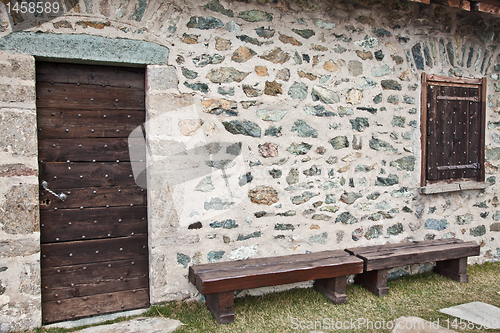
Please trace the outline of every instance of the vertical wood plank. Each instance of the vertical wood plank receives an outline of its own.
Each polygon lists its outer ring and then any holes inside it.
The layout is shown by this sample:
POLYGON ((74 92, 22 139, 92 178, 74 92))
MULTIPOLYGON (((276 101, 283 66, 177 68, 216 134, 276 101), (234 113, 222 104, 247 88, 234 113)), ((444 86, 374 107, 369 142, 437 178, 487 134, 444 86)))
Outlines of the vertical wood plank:
POLYGON ((428 100, 427 96, 428 92, 427 73, 422 73, 421 84, 421 138, 421 178, 420 180, 421 186, 425 186, 428 172, 427 165, 427 153, 428 147, 427 142, 428 138, 427 133, 427 120, 428 108, 427 106, 428 100))
POLYGON ((479 152, 478 157, 480 165, 481 163, 481 168, 478 173, 478 181, 485 182, 485 171, 484 167, 485 157, 485 139, 486 127, 485 120, 486 108, 486 104, 487 94, 486 96, 487 79, 485 76, 482 80, 481 92, 480 97, 481 95, 480 114, 480 130, 481 132, 479 146, 479 152))
MULTIPOLYGON (((467 154, 469 163, 475 163, 480 162, 479 156, 480 138, 482 132, 481 129, 481 115, 480 117, 481 109, 481 103, 469 102, 469 115, 468 124, 469 140, 467 154)), ((469 95, 473 97, 479 97, 480 93, 479 89, 473 88, 469 88, 469 95)), ((478 170, 469 169, 467 175, 469 177, 477 177, 479 173, 478 170)))
POLYGON ((427 130, 426 134, 427 140, 427 165, 426 163, 427 176, 426 180, 437 180, 437 171, 436 167, 438 162, 437 157, 439 149, 437 135, 437 128, 439 121, 438 116, 438 107, 436 98, 439 92, 439 86, 431 85, 428 90, 427 99, 429 107, 427 114, 427 130))

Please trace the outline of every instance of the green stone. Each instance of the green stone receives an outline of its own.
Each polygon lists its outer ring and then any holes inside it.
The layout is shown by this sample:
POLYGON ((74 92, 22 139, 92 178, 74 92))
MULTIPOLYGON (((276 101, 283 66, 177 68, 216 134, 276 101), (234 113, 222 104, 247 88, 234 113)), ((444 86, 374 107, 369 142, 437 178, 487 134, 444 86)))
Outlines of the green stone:
POLYGON ((210 227, 213 228, 218 228, 231 229, 236 228, 239 226, 234 219, 225 219, 227 220, 219 221, 215 221, 211 223, 210 222, 210 227))
POLYGON ((148 2, 147 0, 139 0, 134 11, 130 16, 129 19, 132 20, 139 22, 141 21, 146 9, 148 2))
POLYGON ((169 48, 150 42, 117 38, 108 38, 97 36, 78 34, 62 34, 46 33, 24 32, 14 32, 0 39, 0 51, 5 51, 16 54, 28 54, 36 57, 84 61, 85 60, 97 62, 134 64, 159 64, 164 65, 168 64, 169 48))
POLYGON ((381 194, 379 192, 375 192, 373 193, 372 193, 366 196, 368 197, 365 197, 369 200, 375 200, 379 197, 380 197, 381 194))
POLYGON ((332 146, 336 150, 349 147, 349 142, 347 136, 337 136, 328 141, 332 146))
POLYGON ((309 115, 313 115, 319 117, 330 117, 338 115, 335 112, 329 111, 322 105, 312 105, 310 106, 305 106, 303 109, 305 113, 309 115))
POLYGON ((260 231, 256 231, 250 234, 244 235, 238 235, 237 240, 238 241, 242 241, 247 240, 253 238, 258 238, 262 235, 260 231))
POLYGON ((412 156, 406 156, 399 159, 395 160, 390 163, 390 166, 395 167, 398 169, 396 170, 401 170, 414 171, 415 162, 415 158, 412 156))
POLYGON ((373 68, 371 72, 374 77, 379 77, 391 74, 392 70, 391 69, 388 65, 384 65, 382 66, 373 68))
POLYGON ((382 98, 382 93, 381 93, 377 95, 373 98, 373 102, 376 104, 378 104, 382 102, 383 96, 382 98))
POLYGON ((219 87, 217 91, 219 94, 224 95, 234 96, 235 92, 234 87, 229 87, 231 88, 226 89, 222 87, 219 87))
POLYGON ((291 197, 291 200, 293 204, 298 205, 302 204, 308 201, 312 198, 319 195, 319 193, 313 193, 309 191, 307 191, 302 194, 297 196, 291 197))
POLYGON ((291 231, 295 230, 295 227, 291 224, 283 224, 277 223, 276 225, 275 223, 274 230, 277 230, 284 231, 291 230, 291 231))
POLYGON ((239 38, 238 39, 244 42, 250 43, 259 46, 263 44, 263 43, 258 40, 258 39, 250 37, 251 36, 243 35, 239 35, 235 37, 239 38))
MULTIPOLYGON (((186 87, 196 91, 201 91, 199 92, 207 93, 209 90, 208 85, 204 83, 192 83, 184 82, 184 84, 186 87)), ((236 115, 238 114, 234 114, 232 115, 236 115)))
POLYGON ((335 28, 336 24, 334 23, 329 23, 317 18, 312 20, 313 22, 317 27, 325 29, 330 30, 334 28, 335 28))
POLYGON ((320 220, 327 221, 331 219, 331 216, 324 214, 314 214, 311 218, 314 220, 320 220))
POLYGON ((232 67, 223 67, 216 69, 212 69, 205 77, 214 83, 220 83, 241 82, 249 73, 239 71, 232 67))
POLYGON ((268 39, 273 37, 275 33, 275 30, 271 28, 267 28, 262 27, 255 29, 255 30, 258 36, 263 38, 268 39))
POLYGON ((291 129, 292 132, 296 132, 299 137, 308 137, 317 138, 318 136, 318 131, 309 125, 304 121, 300 119, 294 122, 294 124, 291 129))
POLYGON ((399 127, 404 128, 405 124, 405 117, 398 116, 394 116, 391 122, 391 125, 394 127, 399 127))
POLYGON ((296 51, 293 56, 293 61, 294 59, 295 63, 299 65, 303 63, 303 61, 301 57, 300 56, 297 51, 296 51))
POLYGON ((290 210, 288 211, 287 211, 283 213, 278 213, 275 215, 287 217, 293 216, 296 216, 296 211, 294 210, 290 210))
MULTIPOLYGON (((332 213, 336 213, 339 209, 339 207, 335 206, 325 206, 320 208, 320 211, 324 211, 332 213)), ((331 200, 328 202, 324 201, 328 204, 329 203, 332 203, 331 200)), ((327 195, 327 199, 328 201, 328 197, 327 195)))
POLYGON ((352 126, 352 128, 359 132, 365 131, 363 130, 368 127, 369 127, 369 125, 368 118, 364 117, 358 117, 354 119, 350 119, 350 122, 352 126))
POLYGON ((336 217, 335 223, 339 223, 340 222, 346 224, 354 224, 359 222, 359 220, 348 212, 344 212, 340 214, 336 217))
POLYGON ((377 238, 383 233, 383 229, 382 225, 374 225, 369 228, 365 235, 365 238, 369 240, 372 239, 377 238))
POLYGON ((222 6, 218 0, 215 0, 205 5, 204 7, 215 12, 217 12, 229 17, 233 17, 234 15, 233 11, 229 9, 226 9, 222 6))
POLYGON ((265 129, 265 136, 279 137, 282 135, 281 130, 282 130, 282 126, 277 127, 273 126, 268 127, 270 128, 265 129))
POLYGON ((187 268, 188 264, 191 262, 191 258, 188 256, 182 253, 177 253, 177 260, 178 264, 182 265, 185 268, 187 268))
POLYGON ((379 151, 383 151, 398 152, 396 151, 398 150, 388 143, 382 140, 372 137, 369 142, 369 147, 372 149, 379 151))
POLYGON ((307 176, 307 177, 321 175, 321 169, 319 168, 315 165, 314 165, 310 167, 310 168, 303 171, 303 174, 307 176))
POLYGON ((363 48, 372 48, 377 46, 378 45, 378 41, 377 39, 373 37, 365 36, 366 37, 362 40, 353 42, 357 45, 363 48))
POLYGON ((412 192, 406 187, 402 187, 401 189, 395 190, 390 193, 391 196, 397 198, 405 197, 409 197, 413 196, 412 192))
POLYGON ((287 151, 294 155, 305 155, 312 147, 313 146, 309 144, 304 142, 298 144, 294 142, 287 148, 287 151))
POLYGON ((267 121, 272 121, 274 122, 282 120, 283 118, 288 112, 287 110, 268 110, 260 109, 256 111, 256 113, 257 117, 262 120, 267 121))
POLYGON ((314 235, 310 237, 308 243, 312 245, 312 244, 316 243, 321 244, 326 244, 328 239, 328 233, 326 232, 324 232, 318 235, 314 235))
POLYGON ((198 73, 194 71, 192 71, 184 67, 181 68, 181 69, 183 76, 184 76, 189 79, 195 79, 198 75, 198 73))
POLYGON ((314 35, 316 35, 315 34, 314 30, 308 29, 297 29, 293 28, 292 31, 304 38, 307 39, 314 35))
POLYGON ((203 67, 210 64, 218 64, 224 61, 225 57, 221 55, 217 54, 212 55, 206 54, 201 54, 203 55, 193 58, 193 63, 194 63, 196 67, 203 67))
POLYGON ((256 137, 261 137, 261 130, 260 126, 250 121, 246 120, 241 121, 239 120, 234 120, 230 121, 226 121, 222 122, 225 129, 229 132, 233 134, 239 134, 247 136, 256 137))
POLYGON ((481 225, 470 229, 470 235, 473 236, 477 237, 482 236, 486 234, 486 229, 485 225, 481 225))
POLYGON ((207 255, 207 259, 208 263, 219 262, 222 258, 225 253, 225 251, 210 251, 207 255))
POLYGON ((273 15, 267 12, 259 10, 249 10, 251 11, 247 11, 241 12, 238 16, 238 17, 248 22, 271 21, 273 20, 273 15))
POLYGON ((376 85, 375 81, 372 80, 372 79, 364 77, 359 77, 361 78, 356 78, 355 83, 357 88, 364 89, 373 89, 376 85))
POLYGON ((448 228, 449 224, 446 219, 437 220, 437 219, 430 218, 429 220, 428 218, 425 224, 425 229, 441 231, 447 228, 448 228))
POLYGON ((499 160, 500 158, 500 147, 495 147, 497 148, 487 149, 486 152, 485 156, 487 160, 499 160))
POLYGON ((404 228, 402 223, 397 223, 387 228, 387 232, 389 236, 390 235, 395 236, 404 232, 404 228))
POLYGON ((307 85, 301 82, 294 82, 290 88, 289 87, 288 95, 292 97, 292 99, 298 99, 303 100, 307 97, 307 93, 308 89, 307 85))
POLYGON ((194 28, 204 30, 220 28, 224 26, 224 24, 221 20, 214 17, 208 16, 210 17, 204 17, 192 16, 187 24, 188 29, 189 28, 194 28))
POLYGON ((377 178, 375 182, 375 186, 391 186, 399 183, 399 178, 397 175, 393 174, 392 174, 387 177, 383 177, 377 176, 377 178))

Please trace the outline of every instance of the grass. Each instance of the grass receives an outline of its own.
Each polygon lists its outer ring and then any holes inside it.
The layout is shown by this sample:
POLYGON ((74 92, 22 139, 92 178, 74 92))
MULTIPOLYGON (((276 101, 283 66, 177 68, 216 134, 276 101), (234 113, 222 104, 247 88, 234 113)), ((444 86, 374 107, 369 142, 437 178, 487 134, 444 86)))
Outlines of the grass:
MULTIPOLYGON (((202 302, 173 302, 152 307, 143 315, 151 317, 160 316, 179 320, 184 324, 175 332, 309 332, 315 329, 326 331, 355 332, 390 332, 390 329, 382 329, 368 328, 364 325, 358 329, 336 330, 324 326, 324 322, 349 321, 361 318, 375 322, 391 321, 402 316, 417 316, 433 322, 439 319, 441 326, 447 326, 446 321, 449 320, 450 328, 458 332, 500 332, 500 330, 472 329, 463 330, 458 327, 451 327, 455 318, 439 312, 439 309, 475 301, 479 301, 500 307, 500 284, 497 280, 500 276, 500 263, 487 263, 483 265, 473 265, 468 267, 469 283, 462 284, 436 274, 431 273, 402 277, 388 283, 390 290, 389 296, 379 298, 357 285, 347 285, 348 302, 341 305, 334 305, 321 294, 312 289, 297 289, 255 297, 236 298, 234 303, 235 323, 227 325, 218 325, 202 302), (301 321, 303 329, 297 327, 301 321), (315 328, 314 321, 319 321, 315 328)), ((63 333, 75 330, 39 328, 30 332, 43 333, 63 333)))

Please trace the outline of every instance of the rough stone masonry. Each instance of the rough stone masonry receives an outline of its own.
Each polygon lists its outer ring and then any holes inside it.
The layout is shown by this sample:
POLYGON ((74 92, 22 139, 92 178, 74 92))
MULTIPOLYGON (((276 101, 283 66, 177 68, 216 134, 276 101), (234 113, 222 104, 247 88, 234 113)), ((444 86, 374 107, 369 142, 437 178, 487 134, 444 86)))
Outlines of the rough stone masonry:
MULTIPOLYGON (((151 168, 148 178, 148 191, 151 303, 200 297, 187 279, 188 266, 193 264, 318 251, 368 245, 451 237, 477 242, 482 246, 480 258, 471 258, 469 263, 500 260, 500 212, 496 179, 500 162, 499 110, 500 72, 500 19, 493 15, 463 11, 447 7, 392 0, 346 1, 280 0, 216 1, 137 1, 83 0, 64 3, 65 14, 35 26, 17 16, 10 22, 4 5, 0 3, 0 148, 0 332, 40 325, 40 282, 36 115, 34 57, 141 65, 147 65, 147 142, 151 168), (421 73, 488 79, 486 102, 486 188, 427 195, 419 194, 421 167, 421 73), (196 158, 179 161, 179 173, 169 171, 168 157, 189 151, 196 158)), ((392 277, 417 272, 429 266, 395 268, 392 277)))

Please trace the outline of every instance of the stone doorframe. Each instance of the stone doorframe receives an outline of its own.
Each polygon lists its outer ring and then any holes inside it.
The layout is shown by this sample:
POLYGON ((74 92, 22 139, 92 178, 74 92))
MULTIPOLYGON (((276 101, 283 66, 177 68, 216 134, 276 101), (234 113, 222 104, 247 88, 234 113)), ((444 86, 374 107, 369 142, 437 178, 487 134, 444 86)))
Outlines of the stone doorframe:
MULTIPOLYGON (((0 129, 0 212, 0 266, 0 332, 41 326, 41 293, 38 158, 37 123, 35 85, 36 81, 35 58, 47 61, 129 66, 146 66, 146 119, 150 119, 159 112, 177 90, 178 82, 175 68, 167 65, 169 49, 153 43, 120 39, 116 40, 95 36, 65 35, 57 35, 57 42, 60 48, 51 48, 52 34, 19 33, 20 39, 12 38, 11 50, 4 44, 0 52, 0 129), (109 52, 95 54, 92 47, 96 42, 109 47, 109 52), (131 45, 136 48, 136 52, 130 52, 124 57, 116 48, 130 49, 131 45), (75 37, 80 39, 81 48, 75 52, 72 41, 75 37), (149 61, 141 49, 153 50, 154 56, 149 61), (159 50, 164 53, 158 55, 159 50)), ((162 242, 159 238, 168 234, 169 226, 177 223, 174 215, 168 213, 169 209, 159 203, 158 198, 167 198, 169 193, 165 189, 152 187, 148 192, 150 299, 152 304, 165 300, 160 290, 166 286, 166 280, 162 271, 164 255, 157 247, 162 242)), ((154 178, 148 177, 147 184, 159 184, 154 178)), ((148 144, 156 144, 150 138, 146 137, 148 144)))

